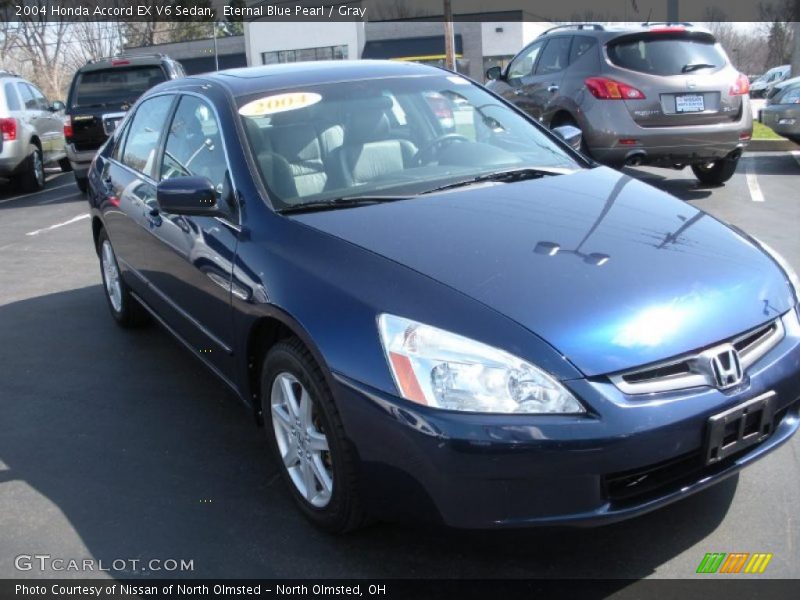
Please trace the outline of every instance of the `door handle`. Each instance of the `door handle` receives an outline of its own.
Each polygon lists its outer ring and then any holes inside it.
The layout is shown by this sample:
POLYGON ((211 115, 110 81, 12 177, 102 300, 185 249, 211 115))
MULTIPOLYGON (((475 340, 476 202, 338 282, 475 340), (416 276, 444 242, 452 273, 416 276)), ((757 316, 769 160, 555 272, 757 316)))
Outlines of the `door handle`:
POLYGON ((547 91, 551 93, 553 93, 559 90, 559 86, 555 84, 552 84, 547 87, 547 91))

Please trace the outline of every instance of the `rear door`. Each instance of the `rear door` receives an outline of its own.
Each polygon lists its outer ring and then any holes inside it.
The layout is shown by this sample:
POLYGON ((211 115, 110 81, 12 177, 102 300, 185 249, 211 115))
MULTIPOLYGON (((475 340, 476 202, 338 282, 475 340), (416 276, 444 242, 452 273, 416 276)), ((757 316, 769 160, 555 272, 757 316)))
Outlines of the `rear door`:
POLYGON ((743 103, 742 96, 730 94, 739 74, 730 64, 725 53, 710 34, 666 28, 662 31, 653 30, 620 36, 606 43, 606 52, 611 78, 634 87, 644 93, 645 99, 624 100, 633 119, 641 127, 660 127, 706 125, 729 122, 740 119, 743 103))
POLYGON ((49 110, 50 104, 41 91, 31 84, 23 84, 29 87, 38 108, 38 116, 36 120, 36 129, 42 143, 45 162, 50 162, 64 153, 63 122, 57 114, 49 110))

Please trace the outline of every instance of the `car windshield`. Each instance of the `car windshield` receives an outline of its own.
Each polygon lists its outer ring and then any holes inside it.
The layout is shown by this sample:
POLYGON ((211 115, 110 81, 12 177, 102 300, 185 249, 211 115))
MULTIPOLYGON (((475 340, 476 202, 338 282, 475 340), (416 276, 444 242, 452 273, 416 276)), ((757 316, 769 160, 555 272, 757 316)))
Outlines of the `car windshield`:
POLYGON ((94 106, 111 106, 134 102, 142 94, 150 88, 166 80, 165 75, 161 66, 150 66, 114 68, 81 73, 75 87, 75 98, 72 106, 86 108, 94 106))
POLYGON ((524 117, 475 84, 459 76, 444 74, 418 77, 398 77, 314 85, 252 94, 238 99, 239 111, 255 161, 276 209, 354 198, 381 197, 396 199, 450 187, 488 181, 485 176, 509 171, 534 173, 538 176, 568 174, 583 167, 574 158, 524 117))

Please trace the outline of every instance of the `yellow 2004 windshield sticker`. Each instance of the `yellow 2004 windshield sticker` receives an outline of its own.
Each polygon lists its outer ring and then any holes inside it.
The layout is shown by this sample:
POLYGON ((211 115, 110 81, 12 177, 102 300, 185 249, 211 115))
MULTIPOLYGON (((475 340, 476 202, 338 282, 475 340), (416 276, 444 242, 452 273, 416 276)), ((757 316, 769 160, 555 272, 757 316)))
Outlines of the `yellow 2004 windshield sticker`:
POLYGON ((317 103, 322 99, 322 96, 316 93, 308 92, 292 92, 268 96, 252 101, 243 106, 239 110, 239 114, 248 117, 258 117, 307 107, 317 103))

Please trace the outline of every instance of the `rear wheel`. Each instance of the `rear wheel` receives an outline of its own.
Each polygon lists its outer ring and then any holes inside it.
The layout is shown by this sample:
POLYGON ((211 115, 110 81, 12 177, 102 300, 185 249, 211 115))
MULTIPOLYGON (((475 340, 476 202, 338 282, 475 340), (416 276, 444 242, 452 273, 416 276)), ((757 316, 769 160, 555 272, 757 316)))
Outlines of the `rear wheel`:
POLYGON ((112 316, 119 325, 126 328, 138 326, 147 322, 149 316, 146 311, 131 294, 127 284, 123 281, 112 245, 105 231, 103 229, 98 236, 98 250, 101 266, 101 272, 105 294, 112 316))
POLYGON ((34 192, 44 188, 45 182, 44 165, 41 151, 38 147, 34 146, 34 150, 25 161, 22 172, 17 176, 16 181, 21 190, 27 192, 34 192))
POLYGON ((79 177, 76 175, 75 179, 78 187, 83 194, 87 193, 88 189, 88 179, 84 177, 79 177))
POLYGON ((310 352, 295 338, 276 344, 268 353, 263 364, 261 383, 261 405, 267 435, 279 465, 279 469, 301 511, 316 525, 330 532, 342 533, 361 527, 365 521, 365 514, 361 507, 356 478, 356 458, 345 435, 338 413, 321 371, 310 352))
POLYGON ((724 184, 732 177, 736 170, 739 158, 734 159, 728 158, 720 159, 712 162, 695 164, 691 166, 692 170, 697 178, 702 184, 716 186, 724 184))
POLYGON ((66 158, 59 159, 58 164, 62 172, 68 172, 72 171, 72 167, 70 162, 68 158, 64 157, 66 158))

